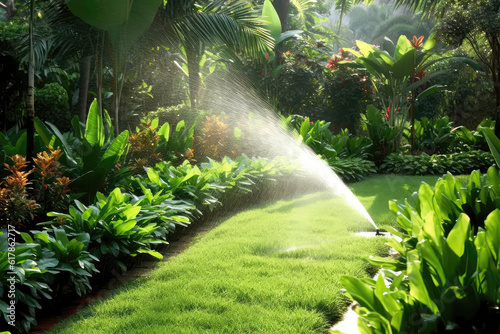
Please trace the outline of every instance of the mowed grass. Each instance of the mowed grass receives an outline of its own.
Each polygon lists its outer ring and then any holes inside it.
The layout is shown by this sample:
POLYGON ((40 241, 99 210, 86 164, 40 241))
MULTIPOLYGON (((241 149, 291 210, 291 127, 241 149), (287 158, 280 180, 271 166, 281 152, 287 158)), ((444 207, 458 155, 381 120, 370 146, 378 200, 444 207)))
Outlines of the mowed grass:
MULTIPOLYGON (((368 238, 355 236, 354 232, 373 229, 370 223, 340 199, 325 193, 317 193, 288 201, 284 201, 242 212, 223 222, 216 228, 196 240, 194 244, 180 255, 166 262, 160 262, 157 269, 150 278, 140 279, 117 291, 110 297, 83 310, 57 326, 50 333, 319 333, 339 319, 346 307, 346 301, 340 292, 340 275, 351 275, 359 277, 373 275, 373 269, 367 266, 362 258, 371 254, 385 253, 385 238, 368 238)), ((387 202, 393 198, 403 199, 410 194, 401 187, 405 184, 417 189, 422 177, 375 177, 351 186, 377 223, 393 220, 395 215, 388 211, 387 202)), ((437 178, 425 180, 432 185, 437 178)))

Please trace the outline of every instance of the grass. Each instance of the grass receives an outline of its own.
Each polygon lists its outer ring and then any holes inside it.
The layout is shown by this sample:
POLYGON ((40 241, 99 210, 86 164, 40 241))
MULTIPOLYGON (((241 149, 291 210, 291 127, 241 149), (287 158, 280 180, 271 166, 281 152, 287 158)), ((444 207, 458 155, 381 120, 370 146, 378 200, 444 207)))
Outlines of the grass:
MULTIPOLYGON (((287 201, 283 201, 239 213, 197 240, 195 244, 178 256, 167 262, 161 262, 151 278, 138 280, 119 290, 112 296, 83 310, 57 326, 51 333, 321 333, 341 316, 346 307, 346 300, 341 294, 340 275, 351 275, 360 277, 374 274, 361 258, 385 251, 383 238, 356 237, 353 232, 374 229, 369 223, 341 200, 324 193, 318 193, 287 201)), ((387 208, 388 200, 394 198, 404 199, 407 194, 402 188, 405 183, 415 190, 423 179, 432 184, 437 178, 378 176, 350 186, 377 223, 388 223, 394 215, 387 208)))

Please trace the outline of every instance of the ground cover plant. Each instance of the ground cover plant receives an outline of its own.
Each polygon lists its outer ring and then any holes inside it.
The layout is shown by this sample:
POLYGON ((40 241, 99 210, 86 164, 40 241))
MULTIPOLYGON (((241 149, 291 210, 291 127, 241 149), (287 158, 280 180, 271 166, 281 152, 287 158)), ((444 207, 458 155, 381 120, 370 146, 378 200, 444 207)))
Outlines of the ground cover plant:
MULTIPOLYGON (((142 279, 119 291, 115 296, 80 313, 55 328, 51 333, 70 333, 74 331, 104 333, 115 331, 134 333, 166 331, 184 333, 206 332, 211 333, 251 332, 298 333, 323 332, 327 325, 338 319, 347 305, 338 292, 340 275, 347 270, 357 277, 365 277, 374 273, 363 264, 361 257, 375 250, 384 253, 386 239, 367 239, 353 235, 357 231, 374 228, 342 201, 326 193, 316 193, 288 201, 280 201, 273 204, 242 212, 223 222, 216 228, 202 237, 184 253, 168 262, 160 263, 157 271, 148 279, 142 279)), ((420 183, 420 177, 393 177, 391 183, 393 192, 379 192, 378 187, 388 179, 368 180, 351 185, 355 191, 362 193, 360 197, 377 223, 387 218, 387 210, 382 211, 378 205, 379 201, 387 203, 391 198, 405 199, 407 192, 402 185, 414 185, 420 183)))

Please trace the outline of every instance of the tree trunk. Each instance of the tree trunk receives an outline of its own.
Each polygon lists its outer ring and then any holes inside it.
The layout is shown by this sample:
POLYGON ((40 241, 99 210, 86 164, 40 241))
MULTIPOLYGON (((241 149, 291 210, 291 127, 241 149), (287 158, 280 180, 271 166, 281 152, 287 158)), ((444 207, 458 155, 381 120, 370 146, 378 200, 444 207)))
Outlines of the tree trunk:
POLYGON ((274 0, 273 5, 280 19, 282 32, 285 32, 287 28, 288 11, 289 5, 289 0, 274 0))
POLYGON ((495 119, 495 135, 500 138, 500 39, 495 36, 490 39, 490 43, 492 50, 492 68, 491 66, 492 74, 496 102, 495 119))
POLYGON ((414 91, 412 91, 410 111, 410 120, 411 140, 411 153, 413 154, 415 150, 415 95, 416 95, 414 91))
POLYGON ((16 7, 15 8, 15 4, 14 0, 10 0, 6 3, 8 4, 0 3, 0 8, 4 9, 6 11, 7 17, 7 21, 10 23, 18 11, 16 7))
POLYGON ((87 103, 88 95, 88 89, 90 80, 90 76, 91 62, 92 56, 86 56, 81 59, 79 64, 80 70, 79 91, 78 102, 77 113, 81 122, 85 124, 87 112, 88 107, 87 103))
POLYGON ((29 35, 29 56, 28 79, 28 86, 26 103, 27 119, 27 144, 26 159, 31 165, 34 154, 34 117, 35 113, 34 98, 34 72, 35 64, 34 49, 33 38, 34 4, 34 0, 30 0, 30 5, 29 35))
POLYGON ((200 90, 201 83, 199 74, 200 70, 200 63, 199 65, 200 58, 199 53, 199 49, 191 44, 186 44, 185 48, 188 68, 189 80, 189 91, 191 107, 195 108, 198 102, 199 88, 200 90))

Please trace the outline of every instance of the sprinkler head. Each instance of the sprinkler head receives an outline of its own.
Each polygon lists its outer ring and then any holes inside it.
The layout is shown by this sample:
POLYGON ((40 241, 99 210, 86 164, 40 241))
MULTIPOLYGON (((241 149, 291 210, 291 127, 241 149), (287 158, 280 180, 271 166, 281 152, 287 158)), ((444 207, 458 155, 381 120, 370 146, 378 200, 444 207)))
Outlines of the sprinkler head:
POLYGON ((382 235, 382 233, 380 233, 380 231, 377 227, 375 235, 378 236, 382 235))

